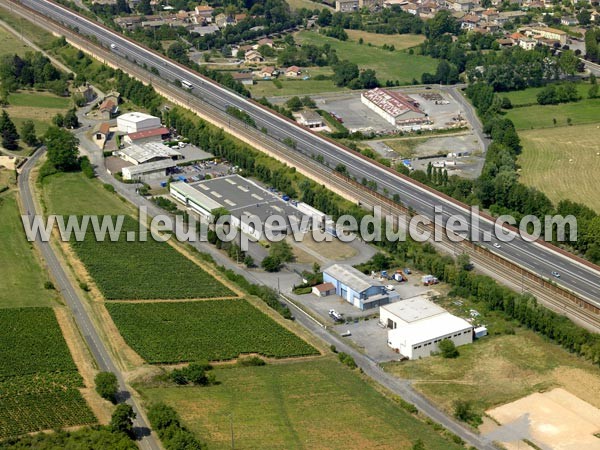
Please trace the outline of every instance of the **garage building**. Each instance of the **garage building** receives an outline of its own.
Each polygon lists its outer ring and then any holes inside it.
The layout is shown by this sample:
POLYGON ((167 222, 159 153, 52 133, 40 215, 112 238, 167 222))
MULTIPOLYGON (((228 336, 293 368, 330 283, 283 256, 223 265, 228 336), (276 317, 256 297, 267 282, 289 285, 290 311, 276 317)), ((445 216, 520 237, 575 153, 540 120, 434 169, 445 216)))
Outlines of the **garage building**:
POLYGON ((176 165, 174 161, 170 159, 161 160, 137 165, 126 166, 121 169, 123 178, 125 180, 134 180, 146 182, 156 180, 161 180, 170 175, 171 171, 176 165))
POLYGON ((391 302, 400 298, 397 293, 388 291, 382 283, 369 277, 353 267, 348 265, 335 264, 323 270, 323 282, 333 284, 335 288, 336 294, 340 296, 354 306, 362 310, 374 308, 391 302))
POLYGON ((423 296, 418 296, 380 307, 380 323, 388 328, 388 344, 391 348, 410 359, 416 359, 429 356, 434 352, 439 352, 438 343, 449 338, 457 346, 471 343, 473 339, 473 328, 471 324, 462 318, 456 317, 423 296))
POLYGON ((121 115, 117 119, 117 125, 118 131, 128 134, 161 127, 161 123, 159 118, 151 115, 139 112, 132 112, 121 115))

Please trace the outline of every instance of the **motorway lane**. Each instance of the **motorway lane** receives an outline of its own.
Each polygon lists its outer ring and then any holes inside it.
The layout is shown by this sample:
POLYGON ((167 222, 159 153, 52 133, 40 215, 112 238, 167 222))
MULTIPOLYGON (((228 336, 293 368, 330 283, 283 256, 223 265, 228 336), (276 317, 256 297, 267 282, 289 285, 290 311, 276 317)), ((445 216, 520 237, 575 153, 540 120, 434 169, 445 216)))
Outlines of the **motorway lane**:
MULTIPOLYGON (((49 242, 42 242, 37 235, 35 244, 39 249, 58 290, 62 295, 74 318, 85 340, 88 347, 100 370, 114 373, 117 377, 119 384, 119 398, 132 406, 137 417, 134 421, 134 428, 138 438, 138 443, 142 450, 158 450, 162 448, 155 436, 150 433, 150 428, 140 413, 140 408, 128 391, 124 379, 99 336, 87 312, 82 300, 72 285, 63 267, 49 242)), ((42 148, 26 162, 18 179, 18 184, 22 203, 30 222, 35 214, 41 214, 36 207, 29 182, 30 171, 46 149, 42 148)))
MULTIPOLYGON (((378 167, 371 163, 343 150, 336 145, 282 119, 268 112, 229 90, 214 84, 174 64, 163 57, 147 51, 140 46, 122 38, 119 34, 100 28, 92 22, 76 16, 69 11, 46 1, 21 0, 22 3, 62 22, 78 28, 80 33, 94 36, 107 48, 112 43, 117 45, 116 52, 149 67, 156 67, 163 77, 171 81, 185 79, 193 83, 194 87, 191 93, 224 112, 228 106, 234 106, 245 111, 255 120, 258 128, 266 127, 270 136, 280 141, 290 136, 297 144, 297 150, 307 156, 320 155, 333 167, 338 164, 344 164, 352 175, 359 179, 364 177, 376 181, 380 190, 387 189, 390 194, 398 193, 403 203, 423 215, 433 218, 433 205, 442 205, 445 211, 444 219, 453 214, 466 214, 465 209, 378 167)), ((600 273, 573 260, 534 243, 529 243, 518 237, 516 241, 502 244, 502 249, 495 252, 546 278, 550 278, 553 271, 561 273, 561 280, 552 280, 571 290, 586 297, 600 305, 600 273)), ((490 232, 493 228, 492 223, 483 218, 480 225, 481 229, 490 232)), ((490 244, 482 243, 486 248, 493 249, 490 244)))

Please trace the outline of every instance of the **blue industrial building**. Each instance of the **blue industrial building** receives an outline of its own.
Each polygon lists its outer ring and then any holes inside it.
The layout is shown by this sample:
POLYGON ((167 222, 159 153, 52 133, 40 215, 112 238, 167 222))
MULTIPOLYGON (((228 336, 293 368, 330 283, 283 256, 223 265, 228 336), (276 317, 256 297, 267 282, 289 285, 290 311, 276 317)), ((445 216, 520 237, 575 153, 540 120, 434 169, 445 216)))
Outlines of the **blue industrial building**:
POLYGON ((377 280, 372 279, 351 266, 347 265, 335 264, 325 269, 323 273, 323 283, 329 282, 334 285, 336 294, 340 296, 356 307, 362 310, 374 308, 384 305, 400 298, 397 293, 388 291, 382 283, 377 280))

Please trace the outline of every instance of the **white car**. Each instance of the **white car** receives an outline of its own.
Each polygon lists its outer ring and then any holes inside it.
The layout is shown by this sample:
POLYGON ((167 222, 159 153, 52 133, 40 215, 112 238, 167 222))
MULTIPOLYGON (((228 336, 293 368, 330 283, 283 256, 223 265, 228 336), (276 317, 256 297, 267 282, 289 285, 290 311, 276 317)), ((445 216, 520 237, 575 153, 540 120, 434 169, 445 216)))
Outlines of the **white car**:
POLYGON ((502 248, 500 247, 502 246, 498 243, 493 243, 493 247, 497 248, 498 249, 502 248))
POLYGON ((110 48, 114 50, 115 49, 117 48, 116 44, 112 43, 110 44, 110 48))
POLYGON ((394 291, 395 289, 393 285, 387 285, 386 288, 389 291, 394 291))

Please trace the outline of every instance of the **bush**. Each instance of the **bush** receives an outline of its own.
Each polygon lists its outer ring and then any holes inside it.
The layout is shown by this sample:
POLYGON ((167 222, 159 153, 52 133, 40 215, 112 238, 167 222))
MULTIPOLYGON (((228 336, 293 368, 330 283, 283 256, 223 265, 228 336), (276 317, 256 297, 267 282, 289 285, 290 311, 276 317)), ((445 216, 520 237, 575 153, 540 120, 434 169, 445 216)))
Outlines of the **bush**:
POLYGON ((148 411, 148 418, 152 427, 157 433, 163 444, 166 450, 174 450, 189 449, 202 450, 206 448, 197 438, 182 425, 179 417, 176 411, 172 408, 163 403, 152 404, 148 411))
POLYGON ((335 345, 331 344, 330 346, 330 350, 334 353, 338 353, 337 349, 335 345))
POLYGON ((185 385, 189 384, 205 386, 216 383, 213 373, 206 373, 212 369, 211 364, 195 362, 190 364, 185 368, 173 370, 170 374, 170 378, 178 385, 185 385))
POLYGON ((339 360, 344 364, 353 369, 357 368, 357 365, 353 357, 343 352, 339 352, 338 355, 339 360))
POLYGON ((46 281, 45 283, 44 281, 44 288, 48 290, 54 290, 55 288, 54 284, 50 281, 46 281))
POLYGON ((114 186, 108 183, 104 183, 103 186, 106 190, 112 193, 116 192, 114 186))
POLYGON ((247 357, 239 358, 237 361, 237 365, 245 367, 248 366, 262 366, 266 365, 266 363, 262 358, 255 356, 249 356, 251 357, 247 357))
POLYGON ((454 343, 451 339, 443 339, 438 345, 439 350, 444 358, 455 358, 459 356, 459 353, 454 343))
POLYGON ((103 398, 112 402, 112 403, 116 403, 117 399, 118 388, 118 382, 117 378, 115 374, 111 372, 101 372, 96 375, 95 380, 95 384, 97 393, 103 398))
POLYGON ((472 403, 469 401, 462 400, 458 400, 454 402, 454 416, 458 419, 462 421, 470 424, 476 427, 482 423, 482 419, 480 414, 476 413, 473 409, 472 403))

